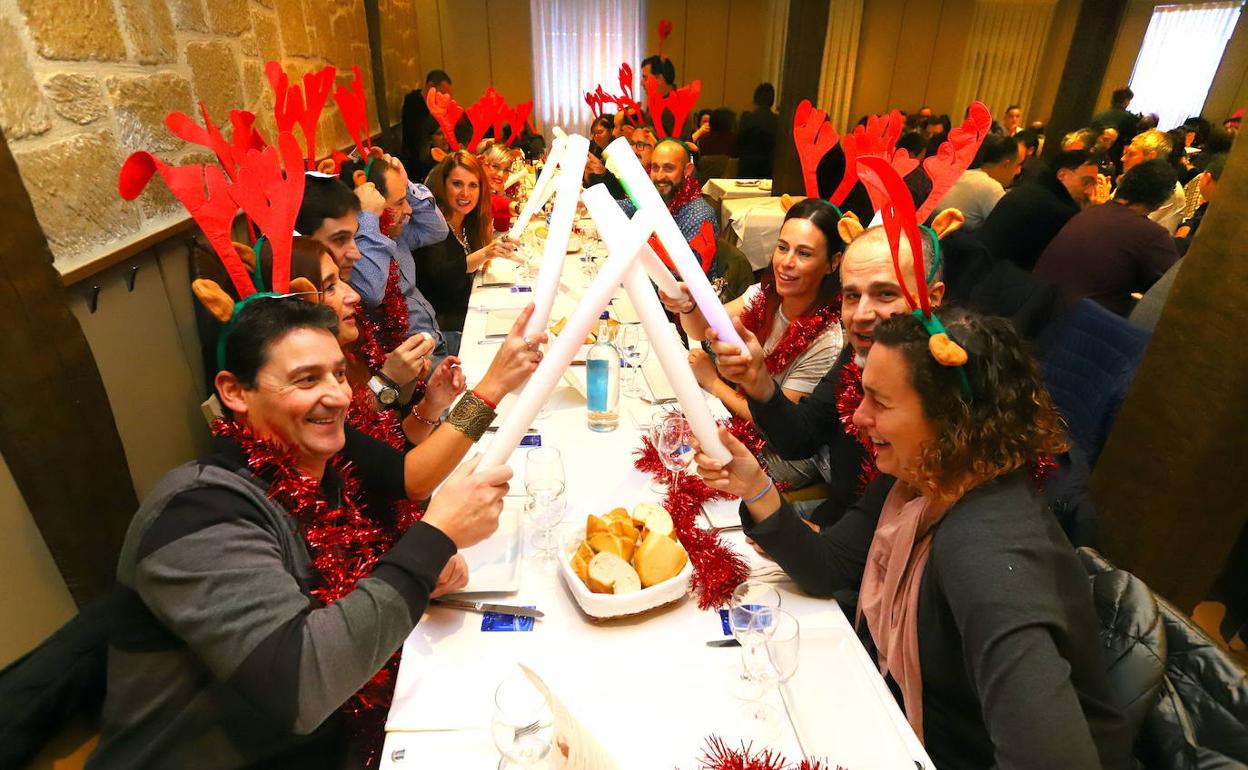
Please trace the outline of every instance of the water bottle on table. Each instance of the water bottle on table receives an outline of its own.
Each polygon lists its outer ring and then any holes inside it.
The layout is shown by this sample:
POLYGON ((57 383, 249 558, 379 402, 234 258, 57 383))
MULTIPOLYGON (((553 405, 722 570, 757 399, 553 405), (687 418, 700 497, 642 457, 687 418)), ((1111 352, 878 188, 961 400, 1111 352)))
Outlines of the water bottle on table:
POLYGON ((603 432, 614 430, 618 425, 619 376, 620 362, 619 353, 610 340, 608 314, 605 310, 600 317, 596 341, 587 354, 587 387, 588 425, 593 430, 603 432))

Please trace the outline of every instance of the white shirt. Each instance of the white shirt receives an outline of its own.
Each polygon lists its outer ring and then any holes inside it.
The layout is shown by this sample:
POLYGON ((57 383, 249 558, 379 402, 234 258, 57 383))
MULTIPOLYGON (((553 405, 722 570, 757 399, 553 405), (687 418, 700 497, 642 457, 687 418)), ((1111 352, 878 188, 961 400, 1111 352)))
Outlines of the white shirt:
MULTIPOLYGON (((839 323, 833 323, 811 342, 803 352, 797 355, 785 370, 772 376, 778 387, 803 394, 809 394, 837 360, 844 346, 843 332, 839 323)), ((770 354, 780 342, 788 329, 790 321, 778 307, 772 327, 763 345, 764 354, 770 354)), ((741 298, 748 308, 761 291, 761 284, 754 284, 748 288, 741 298)))
POLYGON ((1173 236, 1179 226, 1183 220, 1186 203, 1186 197, 1184 187, 1177 181, 1171 198, 1150 214, 1148 218, 1162 226, 1173 236))
POLYGON ((981 169, 972 169, 963 173, 935 207, 937 212, 952 208, 959 209, 965 218, 963 227, 968 230, 973 230, 981 226, 997 203, 1006 194, 1003 186, 981 169))

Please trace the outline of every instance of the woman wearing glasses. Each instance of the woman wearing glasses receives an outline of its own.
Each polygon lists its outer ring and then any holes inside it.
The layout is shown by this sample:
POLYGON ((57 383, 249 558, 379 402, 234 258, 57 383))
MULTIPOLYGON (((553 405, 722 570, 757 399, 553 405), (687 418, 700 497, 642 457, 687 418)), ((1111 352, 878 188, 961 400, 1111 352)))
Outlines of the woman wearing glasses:
POLYGON ((518 152, 505 144, 491 141, 481 151, 478 158, 489 183, 490 193, 490 202, 494 232, 506 232, 510 229, 512 217, 515 212, 513 208, 515 200, 506 193, 506 183, 511 167, 518 152))

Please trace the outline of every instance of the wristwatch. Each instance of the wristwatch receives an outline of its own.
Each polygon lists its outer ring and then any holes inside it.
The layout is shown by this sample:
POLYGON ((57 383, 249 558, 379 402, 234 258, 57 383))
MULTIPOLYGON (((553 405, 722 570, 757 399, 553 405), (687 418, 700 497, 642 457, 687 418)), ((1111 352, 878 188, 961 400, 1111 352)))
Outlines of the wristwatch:
POLYGON ((399 391, 393 384, 384 380, 379 376, 372 376, 368 382, 368 387, 383 407, 389 408, 398 406, 399 396, 399 391))

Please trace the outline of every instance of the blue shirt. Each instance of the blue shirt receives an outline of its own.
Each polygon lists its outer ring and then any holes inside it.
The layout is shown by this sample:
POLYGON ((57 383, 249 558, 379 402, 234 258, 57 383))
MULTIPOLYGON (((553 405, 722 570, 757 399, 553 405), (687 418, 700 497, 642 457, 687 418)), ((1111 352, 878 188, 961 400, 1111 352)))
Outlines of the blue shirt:
POLYGON ((408 309, 408 336, 425 331, 435 338, 435 356, 446 356, 445 338, 437 323, 434 309, 416 286, 416 266, 412 252, 421 247, 447 238, 449 228, 430 190, 423 185, 409 182, 406 198, 412 209, 412 214, 396 241, 381 233, 377 215, 364 211, 360 212, 356 243, 361 255, 352 272, 349 283, 361 296, 362 305, 369 310, 377 308, 383 300, 391 262, 398 261, 401 287, 408 309))
MULTIPOLYGON (((709 221, 712 225, 715 237, 718 238, 719 230, 717 218, 713 208, 700 196, 690 201, 675 212, 674 218, 686 241, 691 242, 698 234, 704 221, 709 221)), ((623 211, 631 217, 636 213, 636 208, 630 199, 625 198, 617 201, 623 211)), ((718 276, 721 270, 720 261, 716 254, 707 273, 712 280, 718 276)))

